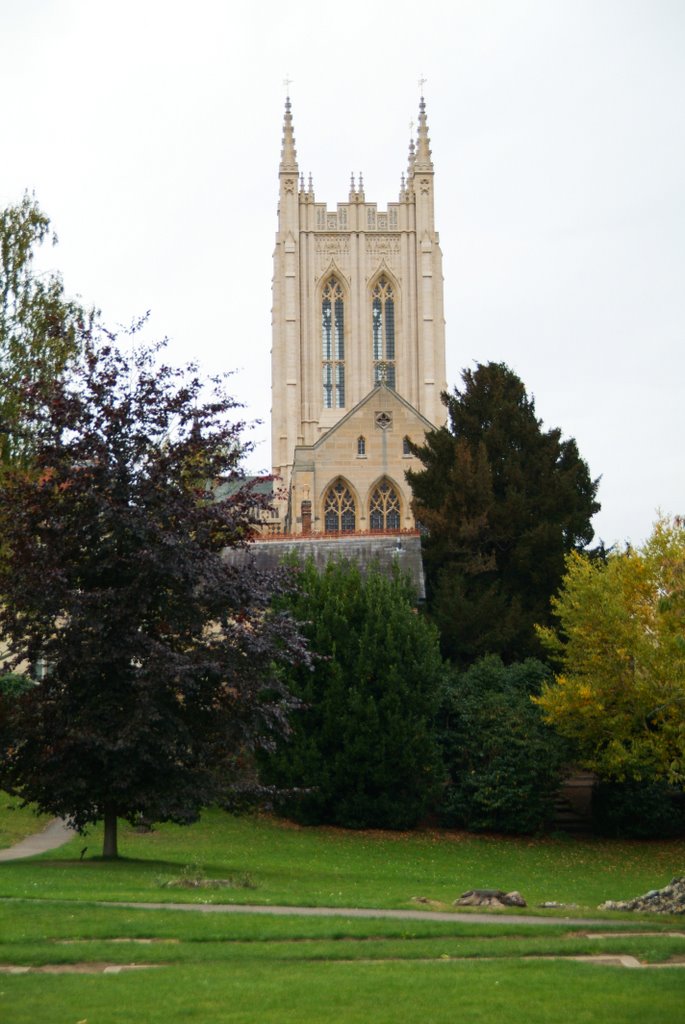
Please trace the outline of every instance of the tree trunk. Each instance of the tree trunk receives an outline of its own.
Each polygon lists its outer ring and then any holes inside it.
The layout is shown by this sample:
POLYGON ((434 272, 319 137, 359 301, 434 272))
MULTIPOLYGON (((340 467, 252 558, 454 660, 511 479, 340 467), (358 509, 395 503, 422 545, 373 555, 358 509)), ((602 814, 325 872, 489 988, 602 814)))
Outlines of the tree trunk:
POLYGON ((106 804, 104 810, 104 829, 103 858, 108 859, 114 859, 118 858, 117 840, 117 815, 115 806, 111 804, 106 804))

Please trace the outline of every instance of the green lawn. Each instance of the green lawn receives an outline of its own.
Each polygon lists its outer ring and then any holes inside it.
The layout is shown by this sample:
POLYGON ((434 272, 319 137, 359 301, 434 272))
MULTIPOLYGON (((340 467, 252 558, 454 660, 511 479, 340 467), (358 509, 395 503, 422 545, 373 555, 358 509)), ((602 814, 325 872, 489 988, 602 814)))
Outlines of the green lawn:
POLYGON ((601 899, 635 895, 683 873, 685 842, 624 843, 569 839, 507 839, 451 833, 350 833, 334 829, 302 829, 268 818, 235 818, 213 810, 191 828, 165 826, 143 835, 122 826, 120 863, 100 861, 101 835, 96 831, 40 858, 0 865, 0 967, 33 968, 31 974, 0 974, 0 1019, 5 1024, 127 1024, 138 1019, 146 1024, 307 1022, 437 1024, 458 1020, 474 1024, 563 1024, 685 1024, 685 967, 631 969, 562 959, 578 955, 628 955, 647 965, 685 959, 684 919, 633 914, 629 928, 611 928, 611 921, 625 922, 626 915, 598 915, 594 908, 601 899), (424 896, 447 908, 462 890, 476 886, 520 889, 532 905, 546 898, 579 904, 570 914, 605 917, 602 926, 572 927, 565 923, 520 925, 499 914, 488 924, 331 916, 313 918, 222 914, 95 905, 96 900, 224 902, 415 908, 411 896, 424 896), (235 878, 235 889, 168 889, 163 882, 183 877, 235 878), (133 964, 151 965, 119 974, 103 973, 104 968, 133 964))
POLYGON ((152 910, 46 901, 0 901, 0 963, 22 965, 71 964, 85 962, 130 963, 133 959, 158 964, 277 961, 418 960, 513 958, 555 955, 627 954, 650 964, 685 955, 685 928, 677 932, 659 922, 639 920, 626 936, 621 928, 572 927, 560 921, 554 926, 496 923, 481 924, 460 920, 452 922, 377 918, 276 916, 190 913, 177 910, 152 910))
POLYGON ((350 832, 328 828, 301 829, 269 818, 238 818, 211 810, 193 827, 161 826, 147 835, 122 827, 119 862, 100 861, 101 835, 98 830, 36 860, 6 863, 0 872, 0 897, 85 899, 246 903, 397 908, 415 906, 411 897, 424 897, 446 907, 464 891, 476 886, 520 890, 531 908, 547 899, 577 905, 572 914, 596 914, 596 906, 605 899, 627 898, 667 883, 675 875, 685 873, 685 841, 631 842, 566 838, 508 838, 437 832, 393 833, 350 832), (234 889, 169 889, 163 884, 184 875, 234 879, 234 889), (78 859, 84 846, 88 847, 82 862, 78 859))
POLYGON ((0 1013, 8 1024, 131 1024, 132 1020, 152 1024, 329 1024, 452 1024, 456 1021, 481 1024, 681 1024, 685 1019, 685 993, 682 971, 631 971, 574 963, 502 962, 358 963, 256 963, 249 961, 226 968, 183 966, 111 976, 35 976, 0 978, 0 1013))
POLYGON ((8 1024, 126 1024, 137 1019, 148 1024, 174 1024, 188 1021, 275 1024, 283 1022, 401 1022, 408 1024, 451 1022, 526 1024, 574 1021, 583 1024, 674 1024, 685 1021, 685 969, 626 968, 556 959, 581 954, 628 954, 646 963, 660 963, 685 955, 685 934, 655 933, 652 921, 647 934, 619 934, 607 927, 600 938, 593 929, 570 928, 561 922, 553 927, 367 919, 278 917, 157 911, 57 901, 0 901, 0 965, 47 967, 52 973, 0 974, 0 1019, 8 1024), (140 971, 104 975, 104 966, 145 965, 140 971))

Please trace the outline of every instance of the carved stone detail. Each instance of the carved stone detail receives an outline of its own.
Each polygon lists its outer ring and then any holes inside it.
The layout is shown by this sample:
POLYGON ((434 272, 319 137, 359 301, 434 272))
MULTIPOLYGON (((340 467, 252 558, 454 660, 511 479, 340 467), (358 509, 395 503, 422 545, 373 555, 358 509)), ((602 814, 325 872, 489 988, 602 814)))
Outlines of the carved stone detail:
POLYGON ((330 254, 349 253, 350 243, 349 236, 341 235, 332 235, 328 236, 325 235, 321 236, 317 236, 315 241, 316 253, 330 254))
POLYGON ((377 236, 366 236, 366 251, 368 255, 377 257, 382 256, 399 256, 400 250, 400 235, 379 235, 377 236))

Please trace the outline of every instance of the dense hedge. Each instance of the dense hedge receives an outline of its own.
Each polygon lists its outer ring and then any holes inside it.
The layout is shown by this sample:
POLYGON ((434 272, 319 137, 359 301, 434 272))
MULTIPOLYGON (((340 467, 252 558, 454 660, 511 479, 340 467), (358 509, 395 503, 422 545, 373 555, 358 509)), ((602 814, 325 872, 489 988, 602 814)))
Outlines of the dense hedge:
POLYGON ((532 658, 506 667, 497 655, 489 655, 464 672, 455 672, 449 680, 440 715, 440 738, 449 779, 444 791, 440 811, 441 823, 475 831, 490 830, 509 833, 532 833, 542 830, 553 818, 554 803, 569 755, 568 744, 542 721, 540 712, 530 699, 550 675, 546 666, 532 658))
POLYGON ((676 791, 664 782, 651 782, 630 780, 623 782, 600 781, 594 786, 592 802, 593 830, 599 835, 618 838, 667 838, 685 835, 685 793, 676 791))

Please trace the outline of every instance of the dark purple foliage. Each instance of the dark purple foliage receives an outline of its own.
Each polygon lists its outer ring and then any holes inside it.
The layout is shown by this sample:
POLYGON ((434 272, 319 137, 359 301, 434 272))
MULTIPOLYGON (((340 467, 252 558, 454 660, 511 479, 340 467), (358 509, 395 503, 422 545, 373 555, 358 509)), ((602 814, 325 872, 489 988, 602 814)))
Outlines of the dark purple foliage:
POLYGON ((66 379, 31 393, 27 423, 36 455, 31 469, 8 469, 1 486, 0 633, 10 647, 3 670, 42 663, 48 672, 40 683, 6 705, 2 719, 0 784, 82 828, 102 818, 192 821, 207 803, 230 800, 232 788, 250 778, 251 751, 287 730, 287 717, 292 701, 281 681, 278 663, 307 657, 293 621, 268 609, 274 594, 289 587, 289 573, 257 572, 248 561, 231 567, 221 558, 224 548, 247 545, 264 498, 240 480, 243 423, 232 421, 236 406, 214 379, 209 397, 194 368, 176 369, 158 363, 158 350, 141 347, 126 355, 107 337, 87 346, 81 362, 66 379), (224 500, 216 501, 216 482, 238 481, 224 500))

